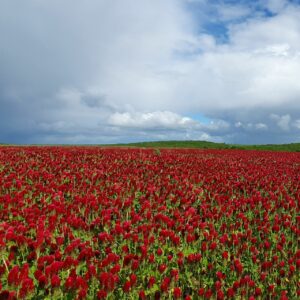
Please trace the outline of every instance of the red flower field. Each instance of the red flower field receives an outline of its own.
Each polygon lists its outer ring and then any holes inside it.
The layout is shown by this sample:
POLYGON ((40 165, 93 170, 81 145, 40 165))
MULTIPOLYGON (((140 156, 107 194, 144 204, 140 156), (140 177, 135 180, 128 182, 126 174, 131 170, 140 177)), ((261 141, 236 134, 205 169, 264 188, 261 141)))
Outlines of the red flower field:
POLYGON ((0 147, 0 299, 297 299, 300 295, 300 213, 300 153, 268 152, 229 150, 175 150, 131 149, 87 147, 0 147))

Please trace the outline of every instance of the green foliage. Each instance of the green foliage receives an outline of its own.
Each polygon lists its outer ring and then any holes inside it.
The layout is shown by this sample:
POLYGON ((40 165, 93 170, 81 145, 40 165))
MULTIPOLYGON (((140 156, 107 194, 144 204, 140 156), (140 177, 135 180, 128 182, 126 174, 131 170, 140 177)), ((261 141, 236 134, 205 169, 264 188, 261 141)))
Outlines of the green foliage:
POLYGON ((112 146, 137 147, 144 148, 155 148, 155 152, 160 148, 193 148, 198 149, 196 148, 203 149, 226 149, 249 150, 258 150, 281 151, 296 152, 300 152, 300 143, 282 144, 276 144, 254 145, 227 144, 225 143, 217 143, 205 141, 154 141, 152 142, 141 142, 135 143, 121 144, 109 145, 112 146))

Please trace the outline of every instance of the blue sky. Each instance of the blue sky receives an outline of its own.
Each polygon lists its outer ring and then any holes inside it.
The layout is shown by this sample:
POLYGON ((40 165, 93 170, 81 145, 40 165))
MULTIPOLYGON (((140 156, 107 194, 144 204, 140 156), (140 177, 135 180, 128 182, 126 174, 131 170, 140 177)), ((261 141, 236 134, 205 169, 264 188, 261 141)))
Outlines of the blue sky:
POLYGON ((66 0, 62 3, 58 0, 1 0, 0 8, 0 143, 108 143, 153 140, 185 139, 219 141, 231 143, 279 143, 300 141, 300 8, 300 2, 284 0, 227 1, 215 0, 94 0, 82 1, 66 0))

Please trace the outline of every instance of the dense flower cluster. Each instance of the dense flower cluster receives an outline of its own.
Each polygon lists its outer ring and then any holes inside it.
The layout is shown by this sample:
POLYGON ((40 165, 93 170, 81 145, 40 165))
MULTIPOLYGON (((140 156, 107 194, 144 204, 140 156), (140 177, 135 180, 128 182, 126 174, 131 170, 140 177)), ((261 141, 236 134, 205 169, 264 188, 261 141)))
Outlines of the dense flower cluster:
POLYGON ((295 299, 300 296, 300 215, 300 154, 233 150, 187 150, 115 149, 92 147, 0 147, 0 299, 193 299, 295 299))

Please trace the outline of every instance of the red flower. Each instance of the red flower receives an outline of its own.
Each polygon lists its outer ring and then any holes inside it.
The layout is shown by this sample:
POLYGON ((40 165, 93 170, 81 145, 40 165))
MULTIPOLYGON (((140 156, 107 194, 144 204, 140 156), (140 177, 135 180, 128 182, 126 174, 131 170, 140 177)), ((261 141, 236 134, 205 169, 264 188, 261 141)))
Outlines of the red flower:
POLYGON ((142 289, 139 293, 139 300, 145 300, 146 299, 146 295, 144 291, 142 289))
POLYGON ((133 271, 134 271, 138 269, 139 265, 139 261, 135 259, 132 261, 131 268, 133 271))
POLYGON ((120 272, 121 268, 121 266, 117 264, 112 268, 111 268, 110 272, 113 274, 116 274, 120 272))
POLYGON ((217 293, 217 300, 223 300, 224 298, 224 294, 222 290, 218 290, 217 293))
POLYGON ((156 280, 154 276, 151 276, 149 279, 148 284, 148 288, 150 288, 155 284, 156 280))
POLYGON ((71 276, 69 276, 66 281, 65 284, 66 289, 71 290, 75 288, 76 286, 76 279, 71 276))
POLYGON ((8 275, 8 284, 10 285, 14 285, 18 286, 20 284, 19 277, 20 276, 19 273, 20 270, 18 266, 14 266, 10 271, 8 275))
POLYGON ((296 269, 294 265, 290 265, 289 268, 290 272, 293 274, 294 273, 296 269))
POLYGON ((113 274, 111 273, 106 272, 102 272, 99 277, 100 283, 102 287, 109 291, 112 291, 114 289, 115 283, 115 279, 113 274))
POLYGON ((159 266, 159 272, 162 273, 163 273, 167 268, 166 264, 162 264, 160 265, 159 266))
POLYGON ((59 276, 55 274, 55 275, 52 276, 51 280, 51 284, 52 288, 55 288, 60 286, 60 280, 59 276))
POLYGON ((86 299, 87 293, 88 293, 87 289, 80 289, 78 293, 78 298, 76 299, 86 299))
POLYGON ((21 298, 25 298, 28 294, 28 293, 33 291, 34 289, 34 283, 32 279, 31 278, 27 278, 22 281, 22 285, 20 291, 20 296, 21 298))
POLYGON ((136 284, 137 280, 137 276, 135 274, 131 274, 130 277, 130 281, 132 286, 134 286, 136 284))
POLYGON ((215 250, 217 246, 217 243, 216 242, 212 242, 210 246, 210 247, 211 250, 215 250))
POLYGON ((177 263, 179 267, 183 266, 183 262, 184 262, 182 258, 178 258, 177 263))
POLYGON ((235 281, 233 284, 233 287, 236 291, 240 286, 240 285, 239 281, 235 281))
POLYGON ((97 293, 97 299, 105 299, 107 296, 107 292, 104 290, 99 290, 97 293))
POLYGON ((174 296, 174 298, 180 298, 182 293, 180 288, 179 287, 175 287, 173 292, 174 296))
POLYGON ((210 299, 212 297, 213 293, 211 289, 208 289, 205 293, 204 295, 205 299, 210 299))
POLYGON ((219 271, 216 272, 216 276, 217 276, 219 280, 225 279, 226 277, 226 275, 219 271))
POLYGON ((237 258, 234 262, 235 267, 237 272, 240 274, 241 274, 243 270, 243 266, 239 260, 237 258))
POLYGON ((123 286, 123 290, 126 294, 127 293, 130 291, 131 287, 131 282, 130 281, 126 281, 124 285, 123 286))
POLYGON ((234 290, 231 286, 230 289, 229 287, 227 291, 227 295, 229 298, 233 298, 235 294, 234 290))
POLYGON ((256 287, 255 290, 255 294, 256 296, 260 296, 262 293, 261 289, 258 287, 256 287))
POLYGON ((226 251, 225 250, 222 254, 223 259, 227 260, 229 256, 228 252, 226 251))
POLYGON ((216 281, 215 284, 215 288, 216 290, 220 290, 222 286, 222 283, 220 281, 216 281))
POLYGON ((150 263, 154 263, 155 259, 155 258, 154 254, 150 254, 149 257, 149 261, 150 263))
POLYGON ((285 262, 283 261, 282 260, 279 264, 279 266, 283 268, 285 266, 285 262))
POLYGON ((261 281, 264 281, 266 279, 267 275, 267 274, 263 272, 263 274, 262 272, 260 277, 261 281))
POLYGON ((39 285, 40 287, 44 287, 47 283, 47 279, 45 275, 43 273, 41 276, 40 275, 38 279, 39 285))
POLYGON ((268 290, 269 292, 273 292, 275 288, 275 286, 276 285, 272 284, 268 286, 268 290))
POLYGON ((203 296, 205 292, 205 289, 203 288, 199 288, 198 293, 199 296, 203 296))
POLYGON ((178 280, 179 278, 179 271, 177 269, 173 269, 170 271, 170 275, 175 279, 173 280, 178 280))
POLYGON ((168 289, 170 284, 171 280, 169 277, 165 277, 162 282, 161 287, 161 291, 163 292, 167 292, 168 289))
POLYGON ((289 299, 286 294, 287 294, 287 291, 283 290, 285 291, 281 291, 280 300, 289 300, 289 299))

